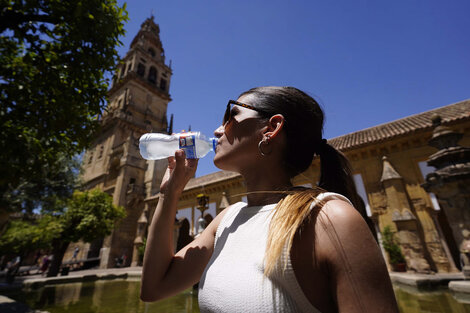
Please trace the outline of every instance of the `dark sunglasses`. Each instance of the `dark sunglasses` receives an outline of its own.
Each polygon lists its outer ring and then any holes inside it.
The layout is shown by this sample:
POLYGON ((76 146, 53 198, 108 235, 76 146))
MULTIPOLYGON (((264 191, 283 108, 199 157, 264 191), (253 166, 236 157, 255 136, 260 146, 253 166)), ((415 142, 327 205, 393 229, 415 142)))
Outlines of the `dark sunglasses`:
POLYGON ((232 112, 232 108, 235 104, 236 105, 249 109, 257 111, 259 113, 264 116, 269 116, 271 115, 267 112, 251 105, 246 104, 233 100, 229 100, 226 109, 224 116, 222 125, 224 125, 230 121, 232 117, 231 112, 232 112))

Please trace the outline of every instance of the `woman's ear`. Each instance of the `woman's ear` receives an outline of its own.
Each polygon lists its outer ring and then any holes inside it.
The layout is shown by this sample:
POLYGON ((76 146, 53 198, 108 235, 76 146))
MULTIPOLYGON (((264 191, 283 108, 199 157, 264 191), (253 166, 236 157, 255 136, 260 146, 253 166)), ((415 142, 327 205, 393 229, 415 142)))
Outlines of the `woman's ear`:
POLYGON ((273 116, 269 120, 266 131, 264 133, 265 136, 269 136, 270 138, 274 138, 280 134, 285 122, 285 120, 284 116, 280 114, 277 114, 273 116))

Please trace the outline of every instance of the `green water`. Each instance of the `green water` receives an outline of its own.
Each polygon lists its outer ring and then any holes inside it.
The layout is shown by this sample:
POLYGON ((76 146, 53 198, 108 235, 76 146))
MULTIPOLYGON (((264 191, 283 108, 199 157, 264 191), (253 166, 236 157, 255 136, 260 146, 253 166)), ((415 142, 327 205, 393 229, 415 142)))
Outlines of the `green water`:
POLYGON ((402 285, 398 286, 394 286, 395 293, 400 310, 403 313, 415 313, 422 312, 431 313, 435 312, 452 313, 470 313, 470 295, 464 294, 455 294, 446 289, 431 291, 420 291, 415 288, 402 285))
POLYGON ((34 309, 46 311, 53 313, 60 313, 64 312, 73 313, 182 313, 200 313, 197 301, 197 295, 190 290, 188 290, 174 297, 153 303, 147 304, 139 300, 140 286, 140 281, 124 280, 114 280, 112 281, 101 281, 78 283, 71 283, 52 286, 48 286, 27 292, 8 295, 10 297, 18 301, 25 303, 30 307, 34 309))
MULTIPOLYGON (((131 280, 114 280, 110 281, 102 281, 65 284, 45 287, 30 291, 7 295, 15 300, 25 303, 33 309, 48 311, 52 313, 70 312, 89 313, 155 313, 159 312, 172 313, 190 313, 199 312, 196 293, 188 290, 174 297, 154 303, 146 304, 139 300, 140 282, 131 280)), ((401 313, 429 312, 470 313, 470 295, 461 295, 453 294, 446 289, 435 291, 423 292, 408 286, 394 286, 401 313)))

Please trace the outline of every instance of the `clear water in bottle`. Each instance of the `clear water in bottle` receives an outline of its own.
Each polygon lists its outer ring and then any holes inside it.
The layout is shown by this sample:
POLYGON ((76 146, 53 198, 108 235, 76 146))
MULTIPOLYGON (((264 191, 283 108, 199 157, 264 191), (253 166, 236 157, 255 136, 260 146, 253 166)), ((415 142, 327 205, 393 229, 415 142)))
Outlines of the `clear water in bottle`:
POLYGON ((184 132, 186 133, 181 133, 170 135, 159 133, 149 133, 142 135, 139 141, 139 145, 140 153, 144 159, 150 160, 154 160, 166 158, 170 156, 174 156, 175 151, 182 148, 186 154, 186 158, 192 158, 192 159, 204 157, 210 151, 215 149, 217 142, 217 138, 211 138, 207 139, 204 135, 199 132, 184 132))

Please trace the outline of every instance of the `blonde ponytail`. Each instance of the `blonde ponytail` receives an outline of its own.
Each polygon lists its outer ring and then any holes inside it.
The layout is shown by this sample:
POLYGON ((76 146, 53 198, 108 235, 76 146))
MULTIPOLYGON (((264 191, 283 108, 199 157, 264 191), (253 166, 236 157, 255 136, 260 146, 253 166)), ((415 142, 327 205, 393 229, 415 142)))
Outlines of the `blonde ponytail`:
MULTIPOLYGON (((301 191, 295 191, 289 194, 278 203, 274 211, 270 224, 265 255, 265 265, 264 274, 268 277, 272 275, 276 268, 280 268, 284 271, 287 265, 286 259, 282 257, 284 251, 287 247, 287 254, 291 250, 295 234, 301 229, 302 225, 310 219, 315 213, 311 214, 310 207, 313 201, 316 201, 316 196, 325 191, 318 187, 313 189, 305 189, 301 191)), ((323 206, 323 201, 319 201, 314 208, 319 210, 323 206)))

